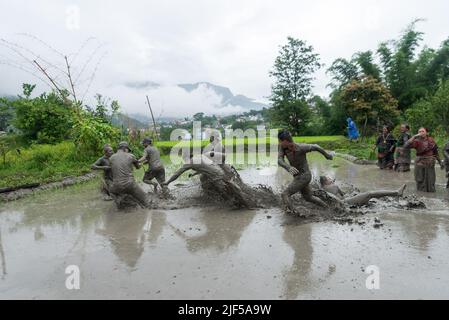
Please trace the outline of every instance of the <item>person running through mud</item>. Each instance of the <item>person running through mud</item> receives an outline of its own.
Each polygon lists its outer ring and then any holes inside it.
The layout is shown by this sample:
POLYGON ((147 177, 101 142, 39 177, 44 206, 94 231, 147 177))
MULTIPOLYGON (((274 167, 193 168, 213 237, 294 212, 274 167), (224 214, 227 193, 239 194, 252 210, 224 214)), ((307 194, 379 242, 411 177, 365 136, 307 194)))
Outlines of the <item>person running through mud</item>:
POLYGON ((110 189, 112 185, 113 181, 112 172, 110 164, 110 157, 114 154, 113 149, 109 145, 105 145, 103 149, 104 155, 100 158, 91 166, 92 170, 103 170, 103 177, 102 181, 101 192, 105 201, 113 200, 111 196, 110 189))
POLYGON ((368 205, 370 200, 375 198, 392 197, 402 197, 406 188, 406 184, 402 185, 399 189, 395 191, 387 190, 380 190, 361 193, 357 195, 353 196, 346 196, 344 192, 335 184, 333 180, 325 176, 320 176, 320 182, 321 188, 328 193, 334 195, 339 200, 348 205, 358 207, 368 205))
POLYGON ((113 178, 113 183, 111 189, 112 194, 117 196, 115 199, 119 206, 122 200, 127 196, 131 196, 137 203, 143 207, 150 207, 151 202, 147 195, 137 183, 134 178, 133 173, 133 168, 140 169, 140 164, 134 155, 130 153, 131 151, 127 142, 121 142, 116 153, 110 157, 110 161, 113 178))
POLYGON ((445 146, 443 150, 444 157, 444 161, 446 174, 447 181, 446 188, 449 189, 449 141, 445 146))
POLYGON ((159 150, 153 146, 153 142, 152 139, 147 137, 143 139, 142 144, 144 147, 144 154, 140 160, 139 158, 139 164, 148 164, 148 169, 145 173, 143 178, 143 182, 150 185, 154 186, 154 192, 157 193, 157 185, 159 184, 162 189, 163 194, 166 195, 169 193, 167 187, 162 184, 165 182, 165 168, 161 160, 159 150), (157 179, 157 183, 152 181, 153 179, 157 179))
MULTIPOLYGON (((203 154, 211 160, 214 162, 212 163, 219 165, 225 173, 227 178, 231 179, 235 179, 238 183, 242 183, 240 176, 235 168, 231 165, 226 163, 226 150, 221 141, 220 133, 216 133, 210 136, 210 144, 204 149, 203 154)), ((192 175, 193 176, 196 174, 192 175)))
POLYGON ((324 201, 312 195, 312 191, 310 187, 310 183, 312 179, 312 175, 309 168, 307 160, 307 153, 316 151, 322 154, 327 160, 332 160, 333 156, 317 145, 294 143, 291 134, 286 129, 278 133, 279 145, 278 164, 287 171, 294 176, 294 179, 282 194, 282 200, 287 211, 296 212, 292 205, 290 197, 296 193, 300 192, 305 200, 320 206, 324 208, 328 207, 324 201), (287 157, 289 164, 287 164, 283 158, 287 157))
MULTIPOLYGON (((187 153, 183 155, 185 164, 172 175, 171 178, 163 184, 167 186, 171 183, 179 178, 186 171, 192 170, 201 175, 202 179, 207 180, 207 185, 218 195, 231 202, 238 207, 242 207, 249 208, 253 206, 251 199, 245 196, 241 188, 233 181, 227 178, 227 175, 221 167, 213 163, 209 158, 202 154, 195 157, 187 153)), ((201 186, 204 186, 203 182, 201 186)))

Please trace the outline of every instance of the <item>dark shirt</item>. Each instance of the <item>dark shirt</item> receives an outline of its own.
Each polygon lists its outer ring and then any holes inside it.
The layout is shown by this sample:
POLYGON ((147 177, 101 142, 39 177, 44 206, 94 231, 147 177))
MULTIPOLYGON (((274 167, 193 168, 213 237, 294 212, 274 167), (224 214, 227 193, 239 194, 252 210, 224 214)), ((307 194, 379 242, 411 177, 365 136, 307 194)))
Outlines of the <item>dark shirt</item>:
POLYGON ((381 153, 389 153, 392 147, 395 146, 396 142, 396 140, 390 132, 389 134, 385 136, 384 134, 381 135, 377 138, 376 145, 378 148, 378 152, 381 153))
POLYGON ((402 132, 398 138, 396 146, 399 147, 404 147, 405 143, 409 140, 411 139, 411 134, 408 132, 402 132))

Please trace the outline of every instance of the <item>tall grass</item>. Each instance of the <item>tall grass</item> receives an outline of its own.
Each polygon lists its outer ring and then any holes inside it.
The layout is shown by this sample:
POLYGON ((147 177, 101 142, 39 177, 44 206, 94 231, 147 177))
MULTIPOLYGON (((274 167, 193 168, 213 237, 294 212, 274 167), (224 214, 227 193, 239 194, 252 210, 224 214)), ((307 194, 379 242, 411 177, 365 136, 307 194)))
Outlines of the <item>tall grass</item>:
POLYGON ((20 152, 16 151, 8 153, 6 157, 6 164, 1 163, 0 170, 0 187, 13 187, 26 184, 51 182, 60 180, 68 176, 77 176, 89 172, 91 163, 94 159, 86 157, 77 153, 75 146, 72 142, 67 141, 54 145, 33 145, 26 149, 21 149, 20 152))

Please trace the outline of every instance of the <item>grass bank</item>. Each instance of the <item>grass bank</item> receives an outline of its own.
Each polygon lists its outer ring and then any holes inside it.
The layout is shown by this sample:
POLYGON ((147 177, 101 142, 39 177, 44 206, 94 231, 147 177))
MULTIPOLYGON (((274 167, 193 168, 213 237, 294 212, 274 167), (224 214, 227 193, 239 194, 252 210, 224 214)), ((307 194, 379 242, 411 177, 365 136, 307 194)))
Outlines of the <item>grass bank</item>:
POLYGON ((5 163, 2 162, 0 166, 0 188, 17 186, 36 183, 46 183, 59 181, 68 176, 79 176, 89 172, 91 163, 94 159, 82 158, 77 152, 75 146, 72 142, 67 141, 54 145, 34 145, 28 148, 9 152, 6 156, 5 163))

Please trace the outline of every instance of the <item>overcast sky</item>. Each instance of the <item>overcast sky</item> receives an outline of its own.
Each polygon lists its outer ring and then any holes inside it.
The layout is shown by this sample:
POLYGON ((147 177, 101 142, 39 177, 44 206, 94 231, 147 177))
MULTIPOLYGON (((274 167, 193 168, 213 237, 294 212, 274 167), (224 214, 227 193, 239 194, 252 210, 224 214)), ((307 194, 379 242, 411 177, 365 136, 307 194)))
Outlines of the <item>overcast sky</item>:
MULTIPOLYGON (((74 73, 79 72, 99 45, 103 45, 88 65, 85 75, 79 79, 79 96, 87 89, 90 76, 100 60, 95 77, 85 99, 89 99, 98 91, 114 99, 118 99, 125 111, 146 113, 145 94, 149 94, 157 113, 166 116, 188 115, 198 111, 213 113, 239 111, 230 107, 224 110, 213 109, 220 99, 204 89, 190 94, 174 86, 179 83, 191 83, 205 81, 228 87, 236 94, 241 94, 262 101, 270 94, 271 79, 267 76, 280 47, 289 35, 305 40, 314 47, 327 67, 338 57, 348 58, 356 51, 375 50, 379 42, 394 38, 415 18, 424 18, 428 21, 419 24, 419 29, 425 32, 425 44, 437 48, 449 35, 449 2, 445 0, 362 1, 358 0, 278 1, 185 0, 171 1, 66 1, 2 1, 0 5, 0 37, 31 50, 62 67, 64 60, 35 39, 19 34, 26 33, 44 41, 71 59, 89 37, 93 37, 73 63, 74 73), (138 90, 125 87, 126 82, 153 81, 164 85, 156 90, 138 90), (100 58, 105 51, 107 56, 100 58)), ((24 81, 39 83, 38 92, 47 88, 27 73, 8 65, 0 64, 0 94, 18 94, 24 81)), ((326 85, 330 79, 324 73, 326 67, 316 74, 315 94, 328 95, 326 85)), ((0 61, 15 59, 20 65, 29 66, 10 49, 0 46, 0 61)))

